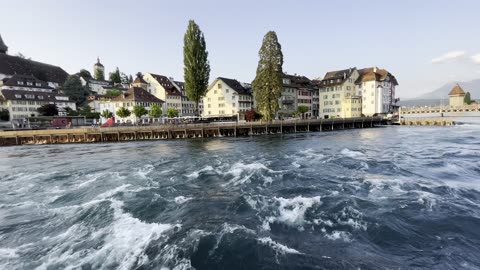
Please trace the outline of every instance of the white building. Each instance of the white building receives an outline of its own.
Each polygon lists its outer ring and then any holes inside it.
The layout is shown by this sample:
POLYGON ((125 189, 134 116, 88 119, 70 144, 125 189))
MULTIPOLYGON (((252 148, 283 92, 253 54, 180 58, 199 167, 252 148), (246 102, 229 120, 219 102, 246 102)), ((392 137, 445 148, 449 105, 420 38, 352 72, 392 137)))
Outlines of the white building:
POLYGON ((99 95, 105 95, 108 90, 112 86, 110 82, 105 80, 97 80, 93 78, 84 77, 80 76, 80 80, 82 84, 82 86, 87 86, 91 92, 95 93, 99 95))
POLYGON ((370 68, 366 68, 358 70, 359 76, 355 83, 358 86, 356 87, 357 95, 362 95, 362 113, 366 116, 371 116, 377 114, 385 114, 393 112, 393 108, 395 104, 395 88, 398 84, 397 80, 391 73, 386 70, 375 67, 370 68))
MULTIPOLYGON (((161 75, 150 73, 145 73, 142 78, 146 83, 146 90, 158 98, 165 101, 162 109, 164 113, 169 108, 174 108, 178 111, 180 116, 194 115, 194 102, 188 99, 185 92, 184 84, 183 82, 175 81, 171 78, 161 75)), ((203 104, 199 103, 199 112, 202 113, 203 104)))
POLYGON ((457 84, 456 85, 449 93, 449 103, 450 107, 460 107, 464 105, 464 99, 466 94, 462 88, 457 84))
POLYGON ((21 119, 40 115, 37 111, 38 108, 46 104, 55 104, 59 110, 66 111, 64 110, 68 107, 76 111, 76 106, 75 102, 68 100, 70 99, 66 96, 48 92, 44 92, 23 90, 14 90, 2 89, 0 92, 0 109, 5 109, 9 111, 10 119, 21 119))
POLYGON ((100 112, 106 110, 111 111, 117 123, 124 122, 132 122, 130 123, 136 122, 136 118, 133 112, 133 107, 137 105, 141 105, 149 112, 152 104, 157 104, 162 107, 164 101, 159 99, 142 88, 138 87, 132 87, 121 95, 110 100, 102 100, 100 103, 100 112), (132 112, 129 117, 123 118, 117 116, 117 112, 121 107, 126 108, 132 112))
POLYGON ((219 77, 209 86, 207 94, 203 99, 204 110, 202 116, 206 117, 227 116, 234 116, 239 115, 240 117, 253 108, 253 98, 251 90, 251 85, 245 83, 241 83, 236 80, 227 78, 219 77))

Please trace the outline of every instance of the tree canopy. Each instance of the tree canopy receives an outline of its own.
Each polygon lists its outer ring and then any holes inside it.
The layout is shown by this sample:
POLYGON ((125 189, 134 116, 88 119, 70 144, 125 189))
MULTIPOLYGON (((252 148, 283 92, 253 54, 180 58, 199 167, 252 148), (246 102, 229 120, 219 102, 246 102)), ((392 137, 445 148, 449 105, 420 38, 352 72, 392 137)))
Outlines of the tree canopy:
POLYGON ((131 115, 131 111, 124 107, 122 107, 117 110, 116 115, 121 118, 125 118, 130 116, 131 115))
POLYGON ((171 118, 178 117, 179 115, 179 113, 177 109, 172 107, 169 108, 168 107, 166 113, 167 117, 171 118))
POLYGON ((112 83, 117 84, 122 83, 122 77, 120 73, 118 66, 115 71, 115 72, 110 73, 109 78, 109 79, 112 83))
POLYGON ((309 109, 308 106, 303 105, 299 105, 297 109, 298 113, 303 114, 307 112, 308 112, 309 109))
POLYGON ((200 101, 205 95, 208 89, 208 85, 210 72, 210 65, 208 59, 208 53, 206 49, 206 45, 204 35, 197 24, 192 20, 190 20, 184 38, 184 45, 183 49, 184 59, 184 71, 185 89, 187 97, 191 100, 195 102, 195 111, 198 116, 198 105, 200 101))
POLYGON ((104 71, 98 68, 96 68, 94 72, 94 78, 97 80, 103 80, 101 81, 105 80, 105 76, 104 71))
POLYGON ((92 77, 91 73, 87 70, 85 69, 81 69, 79 73, 80 76, 86 78, 92 78, 92 77))
POLYGON ((116 97, 122 94, 122 91, 121 91, 117 89, 113 88, 114 89, 107 90, 106 95, 107 96, 112 97, 116 97))
POLYGON ((141 118, 142 116, 147 114, 148 112, 144 106, 140 105, 135 105, 133 108, 133 114, 134 114, 136 118, 141 118))
POLYGON ((154 103, 154 104, 151 105, 150 108, 149 116, 154 118, 158 118, 162 115, 162 111, 160 105, 154 103))
POLYGON ((282 68, 283 64, 283 56, 280 43, 278 41, 277 34, 273 31, 269 31, 265 36, 259 52, 259 60, 255 78, 252 83, 253 93, 256 103, 256 107, 263 116, 264 119, 268 121, 272 120, 279 109, 278 99, 280 98, 282 89, 282 80, 283 72, 282 68))
POLYGON ((107 118, 109 118, 113 116, 113 113, 108 110, 103 110, 101 114, 101 117, 109 119, 107 118))
POLYGON ((86 87, 82 86, 82 84, 79 77, 74 75, 70 75, 72 76, 69 76, 64 84, 63 89, 64 93, 73 101, 74 101, 78 104, 82 102, 85 98, 88 92, 86 89, 86 87))
POLYGON ((473 104, 472 103, 471 96, 470 92, 467 92, 464 97, 464 104, 469 105, 473 104))
POLYGON ((38 108, 37 107, 37 111, 40 115, 45 116, 53 116, 58 115, 58 109, 56 105, 54 104, 45 104, 38 108))

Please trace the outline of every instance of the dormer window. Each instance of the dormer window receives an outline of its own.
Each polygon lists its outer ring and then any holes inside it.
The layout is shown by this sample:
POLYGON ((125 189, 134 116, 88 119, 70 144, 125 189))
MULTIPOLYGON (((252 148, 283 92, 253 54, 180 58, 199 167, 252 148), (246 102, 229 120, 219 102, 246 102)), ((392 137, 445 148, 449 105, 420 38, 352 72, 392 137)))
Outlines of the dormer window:
POLYGON ((38 96, 38 99, 43 99, 45 97, 41 96, 38 96))
POLYGON ((22 81, 17 81, 17 84, 20 85, 24 85, 24 82, 22 81))
POLYGON ((21 98, 21 95, 19 94, 15 94, 15 98, 21 98))
POLYGON ((33 86, 33 83, 31 82, 27 82, 28 87, 29 86, 33 86))
POLYGON ((37 87, 41 87, 41 83, 37 82, 36 85, 37 87))

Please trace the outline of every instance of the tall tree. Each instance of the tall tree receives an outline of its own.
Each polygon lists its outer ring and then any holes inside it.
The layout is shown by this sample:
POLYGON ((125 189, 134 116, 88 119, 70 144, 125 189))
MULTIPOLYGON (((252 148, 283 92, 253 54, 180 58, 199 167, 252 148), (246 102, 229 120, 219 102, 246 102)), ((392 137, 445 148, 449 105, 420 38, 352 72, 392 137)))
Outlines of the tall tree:
POLYGON ((94 78, 97 80, 103 80, 101 81, 105 80, 105 78, 104 71, 102 69, 98 68, 94 70, 94 78))
POLYGON ((162 111, 160 105, 154 103, 154 104, 151 105, 150 108, 149 116, 154 118, 158 118, 162 115, 162 111))
POLYGON ((192 20, 190 20, 187 30, 184 36, 184 71, 185 89, 187 97, 191 100, 195 102, 195 112, 198 116, 198 105, 201 99, 205 96, 207 91, 210 71, 210 65, 208 59, 208 53, 206 49, 206 45, 204 35, 197 24, 192 20))
POLYGON ((64 93, 73 101, 74 101, 78 104, 82 102, 87 94, 87 90, 86 89, 82 84, 78 76, 72 75, 70 76, 69 76, 64 84, 63 89, 64 93))
POLYGON ((115 71, 115 72, 110 73, 109 78, 109 80, 113 83, 117 84, 122 83, 122 79, 118 66, 115 71))
POLYGON ((472 103, 471 96, 470 92, 467 92, 464 97, 464 104, 469 105, 472 103))
POLYGON ((282 84, 282 77, 283 73, 282 69, 283 63, 283 56, 280 43, 278 41, 277 34, 273 31, 269 31, 265 36, 259 52, 259 60, 255 78, 252 84, 253 92, 257 108, 265 120, 269 121, 273 119, 276 113, 279 109, 278 100, 281 96, 282 84))

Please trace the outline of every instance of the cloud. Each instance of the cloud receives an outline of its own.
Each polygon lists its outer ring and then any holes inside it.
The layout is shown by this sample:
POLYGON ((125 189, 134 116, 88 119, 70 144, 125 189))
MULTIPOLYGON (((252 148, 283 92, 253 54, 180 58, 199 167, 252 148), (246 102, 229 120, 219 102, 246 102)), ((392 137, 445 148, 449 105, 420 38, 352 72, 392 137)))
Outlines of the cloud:
POLYGON ((476 54, 476 55, 471 56, 471 58, 475 64, 480 64, 480 54, 476 54))
MULTIPOLYGON (((433 58, 431 62, 435 64, 438 63, 443 63, 449 60, 452 60, 463 56, 467 53, 464 51, 451 51, 439 57, 435 58, 433 58)), ((478 60, 480 60, 479 58, 478 60)), ((480 59, 480 56, 479 57, 480 59)))

